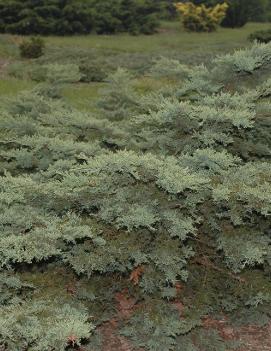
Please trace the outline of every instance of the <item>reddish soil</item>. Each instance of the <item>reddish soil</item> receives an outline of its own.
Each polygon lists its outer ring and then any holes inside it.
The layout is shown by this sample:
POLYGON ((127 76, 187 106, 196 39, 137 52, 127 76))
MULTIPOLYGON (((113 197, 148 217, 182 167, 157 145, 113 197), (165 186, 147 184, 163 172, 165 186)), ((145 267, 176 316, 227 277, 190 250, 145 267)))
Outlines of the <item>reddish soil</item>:
MULTIPOLYGON (((229 341, 239 341, 242 343, 242 347, 234 351, 271 351, 271 323, 265 327, 259 327, 251 325, 238 328, 234 328, 228 324, 227 319, 216 320, 209 317, 203 319, 203 327, 207 330, 213 329, 217 330, 223 339, 229 341)), ((127 338, 119 335, 118 330, 119 324, 121 321, 129 319, 135 308, 135 301, 127 296, 125 291, 115 295, 118 306, 118 312, 115 319, 103 324, 100 328, 100 331, 103 337, 103 351, 146 351, 143 349, 135 349, 131 344, 127 338)), ((179 303, 174 304, 179 311, 181 316, 183 309, 183 305, 179 303)))
POLYGON ((239 348, 238 351, 271 351, 271 322, 265 327, 261 327, 250 325, 238 328, 234 328, 227 323, 226 319, 219 320, 215 320, 208 317, 204 320, 203 324, 206 329, 214 329, 218 331, 221 337, 225 340, 233 340, 242 342, 242 347, 239 348))
POLYGON ((239 350, 242 351, 271 351, 271 322, 269 325, 263 328, 260 328, 256 326, 251 326, 243 327, 236 331, 236 336, 237 334, 238 339, 244 343, 244 346, 239 350))

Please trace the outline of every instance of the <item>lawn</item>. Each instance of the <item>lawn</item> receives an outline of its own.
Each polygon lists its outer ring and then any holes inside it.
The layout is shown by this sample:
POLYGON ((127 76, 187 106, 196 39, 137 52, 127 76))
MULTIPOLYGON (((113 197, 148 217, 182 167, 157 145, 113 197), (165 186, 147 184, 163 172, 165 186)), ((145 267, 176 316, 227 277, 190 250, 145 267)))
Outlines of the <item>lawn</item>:
POLYGON ((89 84, 77 84, 69 85, 65 87, 63 92, 64 98, 76 108, 80 110, 89 110, 94 111, 95 109, 95 101, 99 95, 99 91, 104 87, 104 83, 93 83, 89 84))
MULTIPOLYGON (((136 66, 137 71, 148 61, 152 61, 152 57, 163 56, 173 57, 179 59, 184 63, 199 63, 205 56, 205 61, 209 62, 209 57, 250 45, 248 38, 249 34, 255 31, 268 28, 271 24, 263 23, 249 23, 244 27, 236 29, 219 28, 216 33, 188 33, 183 30, 179 22, 164 22, 158 33, 151 35, 132 36, 127 34, 111 35, 96 35, 61 37, 45 37, 47 48, 45 58, 49 63, 67 61, 67 56, 72 53, 71 61, 76 59, 76 53, 82 52, 90 63, 95 55, 95 60, 103 66, 105 61, 114 70, 125 63, 136 66)), ((25 67, 31 67, 33 62, 20 61, 18 46, 24 37, 8 35, 0 35, 0 73, 2 78, 0 84, 0 96, 16 94, 20 91, 33 87, 35 83, 24 77, 11 78, 8 74, 8 66, 14 64, 21 63, 25 67)), ((103 83, 91 82, 87 84, 70 85, 65 88, 64 93, 65 98, 74 106, 83 110, 93 110, 94 102, 98 95, 103 83)), ((147 90, 149 82, 145 81, 147 90)))
MULTIPOLYGON (((82 36, 60 37, 45 37, 46 42, 48 47, 54 47, 86 49, 96 48, 97 49, 114 50, 122 52, 148 52, 159 51, 162 55, 165 50, 174 50, 193 51, 200 50, 205 51, 214 50, 216 51, 233 49, 233 48, 246 46, 248 43, 248 35, 256 30, 263 30, 270 27, 270 23, 249 23, 241 28, 234 29, 220 28, 214 33, 188 33, 183 30, 179 22, 164 22, 161 27, 158 33, 151 35, 132 36, 127 34, 111 35, 92 35, 82 36)), ((0 35, 0 57, 11 58, 18 57, 18 51, 15 46, 23 39, 19 36, 5 35, 0 35)))
POLYGON ((162 55, 165 50, 172 50, 195 51, 199 50, 204 52, 212 50, 219 51, 231 50, 237 47, 242 47, 248 45, 248 35, 254 31, 269 28, 271 24, 261 23, 249 23, 242 28, 234 29, 219 28, 217 32, 213 33, 189 33, 184 31, 177 21, 172 23, 163 23, 160 29, 159 33, 149 36, 134 36, 123 34, 115 36, 109 35, 102 35, 98 36, 94 35, 84 36, 64 37, 50 37, 46 39, 49 45, 57 46, 90 49, 88 48, 107 49, 126 52, 148 52, 159 51, 162 55))
POLYGON ((0 79, 0 96, 2 95, 9 96, 14 95, 21 91, 31 89, 34 85, 35 84, 31 81, 27 80, 21 80, 13 78, 9 78, 9 80, 6 76, 4 79, 0 79))

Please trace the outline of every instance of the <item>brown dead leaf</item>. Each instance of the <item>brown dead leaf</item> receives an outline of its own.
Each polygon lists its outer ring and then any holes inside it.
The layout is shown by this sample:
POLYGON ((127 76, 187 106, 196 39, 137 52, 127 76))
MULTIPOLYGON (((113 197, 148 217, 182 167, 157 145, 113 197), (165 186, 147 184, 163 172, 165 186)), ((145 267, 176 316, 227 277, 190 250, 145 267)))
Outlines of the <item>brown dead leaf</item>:
POLYGON ((139 284, 139 281, 141 277, 144 272, 144 267, 142 266, 138 266, 138 267, 134 269, 131 273, 130 278, 130 280, 135 286, 139 284))

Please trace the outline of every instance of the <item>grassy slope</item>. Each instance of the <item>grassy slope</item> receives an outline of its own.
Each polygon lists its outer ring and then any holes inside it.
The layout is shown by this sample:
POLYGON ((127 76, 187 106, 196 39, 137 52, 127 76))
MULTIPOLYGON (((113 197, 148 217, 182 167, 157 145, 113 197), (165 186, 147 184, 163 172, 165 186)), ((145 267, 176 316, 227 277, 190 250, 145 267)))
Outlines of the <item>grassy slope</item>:
POLYGON ((34 85, 34 83, 30 81, 25 80, 21 80, 13 78, 6 78, 0 80, 0 96, 6 96, 15 95, 21 91, 31 89, 34 85))
POLYGON ((247 45, 247 38, 249 34, 256 30, 269 28, 270 24, 249 23, 245 27, 236 29, 229 29, 221 28, 215 33, 190 33, 183 31, 179 23, 174 22, 172 23, 164 23, 157 34, 150 36, 138 36, 132 37, 126 34, 114 36, 103 35, 99 36, 94 35, 69 37, 53 37, 47 38, 49 45, 63 46, 61 47, 70 46, 76 48, 93 48, 108 49, 127 52, 145 52, 160 51, 162 54, 164 50, 173 49, 175 50, 194 51, 200 50, 205 52, 210 50, 223 51, 247 45))
MULTIPOLYGON (((105 55, 110 50, 119 53, 158 53, 162 56, 170 52, 179 52, 189 56, 214 53, 218 54, 249 45, 248 36, 252 31, 269 28, 271 24, 261 23, 248 23, 245 27, 236 29, 230 29, 220 28, 216 33, 188 33, 182 30, 179 22, 163 23, 158 34, 150 36, 131 36, 127 34, 123 34, 111 36, 105 35, 98 36, 96 35, 65 37, 49 37, 45 38, 48 48, 64 48, 89 50, 94 48, 99 49, 100 55, 105 55)), ((0 35, 0 71, 2 77, 0 84, 0 96, 14 94, 21 90, 33 87, 33 82, 25 81, 11 78, 3 74, 2 66, 6 68, 7 63, 19 59, 18 44, 22 39, 20 36, 0 35)), ((64 92, 67 99, 78 108, 83 109, 88 108, 90 101, 97 97, 98 91, 102 84, 96 83, 68 86, 64 92)))

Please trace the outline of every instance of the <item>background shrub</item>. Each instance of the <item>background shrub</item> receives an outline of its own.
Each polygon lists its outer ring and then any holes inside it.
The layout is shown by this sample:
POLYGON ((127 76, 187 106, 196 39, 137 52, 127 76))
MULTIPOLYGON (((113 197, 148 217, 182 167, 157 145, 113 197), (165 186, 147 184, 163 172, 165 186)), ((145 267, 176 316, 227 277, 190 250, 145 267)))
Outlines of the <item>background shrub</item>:
POLYGON ((249 40, 253 41, 256 40, 259 42, 263 43, 267 43, 271 41, 271 28, 268 30, 257 31, 253 33, 249 36, 249 40))
POLYGON ((217 27, 221 22, 225 16, 228 6, 226 3, 216 5, 212 7, 208 7, 204 4, 199 5, 197 6, 191 2, 186 3, 180 3, 176 4, 177 11, 181 14, 184 27, 186 30, 198 32, 210 32, 215 31, 217 27))
POLYGON ((26 58, 37 58, 43 55, 45 47, 45 43, 43 39, 39 37, 33 37, 28 40, 24 40, 19 46, 20 52, 21 57, 26 58))
POLYGON ((269 5, 269 0, 228 0, 229 6, 226 16, 222 23, 222 26, 227 27, 241 27, 245 25, 249 21, 257 21, 261 22, 267 20, 267 8, 269 5))
POLYGON ((79 68, 81 75, 82 73, 81 82, 101 82, 105 80, 107 76, 107 74, 103 66, 104 65, 99 64, 99 62, 94 62, 84 61, 79 63, 79 68))

